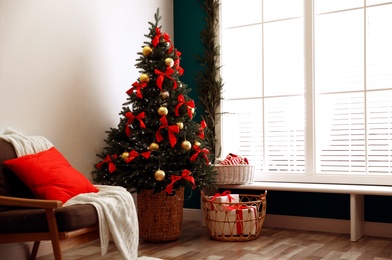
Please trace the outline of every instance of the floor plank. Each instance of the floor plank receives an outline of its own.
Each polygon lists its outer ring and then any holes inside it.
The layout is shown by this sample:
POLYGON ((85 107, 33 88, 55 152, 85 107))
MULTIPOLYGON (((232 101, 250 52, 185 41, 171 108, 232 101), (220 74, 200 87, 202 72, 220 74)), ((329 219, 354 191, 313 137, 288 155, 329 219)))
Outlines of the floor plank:
MULTIPOLYGON (((392 239, 372 237, 365 237, 356 242, 351 242, 349 235, 306 231, 263 228, 261 234, 256 240, 243 242, 223 242, 210 239, 208 231, 205 227, 201 227, 199 221, 184 221, 182 228, 182 233, 180 238, 176 241, 164 243, 148 243, 141 240, 139 248, 139 256, 147 256, 159 258, 167 260, 199 260, 203 259, 210 260, 218 260, 222 259, 229 260, 273 259, 312 260, 326 260, 330 259, 337 260, 343 259, 354 260, 381 260, 392 259, 392 239)), ((94 241, 73 249, 64 251, 64 260, 99 260, 103 259, 108 260, 123 260, 113 243, 110 243, 108 252, 105 256, 101 256, 99 245, 99 241, 94 241)), ((37 260, 46 260, 53 259, 52 255, 38 257, 37 260)))

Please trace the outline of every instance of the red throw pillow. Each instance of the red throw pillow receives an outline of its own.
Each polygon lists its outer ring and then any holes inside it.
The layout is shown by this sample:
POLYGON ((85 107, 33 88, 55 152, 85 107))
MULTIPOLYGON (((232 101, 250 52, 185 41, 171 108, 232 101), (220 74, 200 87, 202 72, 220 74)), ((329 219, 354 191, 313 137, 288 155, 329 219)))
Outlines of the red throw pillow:
POLYGON ((14 172, 30 189, 38 199, 59 200, 64 203, 71 198, 82 193, 99 192, 84 175, 71 166, 64 156, 54 147, 47 150, 34 154, 22 156, 14 159, 4 161, 4 164, 14 172))

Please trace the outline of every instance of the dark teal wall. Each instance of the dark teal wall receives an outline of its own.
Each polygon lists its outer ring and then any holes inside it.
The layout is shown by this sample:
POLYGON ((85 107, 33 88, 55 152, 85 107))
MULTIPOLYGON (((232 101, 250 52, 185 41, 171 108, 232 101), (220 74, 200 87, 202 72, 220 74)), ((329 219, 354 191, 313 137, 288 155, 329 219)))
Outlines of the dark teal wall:
MULTIPOLYGON (((196 55, 202 56, 203 50, 203 46, 201 42, 200 33, 205 24, 205 14, 201 6, 201 0, 174 0, 174 42, 175 46, 182 54, 181 64, 185 72, 181 79, 185 83, 192 89, 190 95, 196 102, 196 107, 201 108, 197 102, 198 98, 197 88, 195 82, 195 78, 201 67, 196 58, 196 55)), ((308 193, 294 192, 287 192, 269 191, 267 198, 267 213, 272 214, 342 219, 349 219, 350 215, 350 209, 349 205, 350 201, 349 195, 343 194, 308 193)), ((365 196, 365 221, 392 223, 392 197, 380 196, 365 196)), ((187 208, 200 208, 200 200, 199 191, 192 191, 188 189, 185 196, 186 201, 184 206, 187 208)), ((198 114, 195 120, 200 120, 201 109, 195 110, 198 114)), ((243 193, 249 193, 252 191, 236 191, 243 193)))
MULTIPOLYGON (((181 59, 181 65, 184 69, 184 73, 180 80, 187 85, 191 90, 189 96, 196 101, 196 115, 194 119, 197 122, 201 121, 201 117, 200 117, 202 109, 198 100, 198 94, 195 79, 197 75, 202 69, 196 57, 198 56, 202 56, 203 52, 203 46, 201 42, 200 33, 204 26, 205 13, 201 7, 199 0, 173 0, 174 12, 174 45, 178 51, 182 52, 181 59)), ((186 189, 185 194, 185 208, 200 208, 200 197, 199 195, 200 191, 196 190, 186 189)))

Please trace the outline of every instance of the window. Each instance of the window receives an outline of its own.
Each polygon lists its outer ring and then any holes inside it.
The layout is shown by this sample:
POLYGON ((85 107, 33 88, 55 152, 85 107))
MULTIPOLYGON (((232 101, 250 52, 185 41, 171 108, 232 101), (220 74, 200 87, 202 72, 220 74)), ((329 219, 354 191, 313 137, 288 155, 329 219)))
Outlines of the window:
POLYGON ((256 167, 256 180, 333 183, 392 184, 392 39, 387 32, 392 20, 392 1, 372 0, 248 0, 244 1, 221 1, 221 27, 220 36, 222 75, 224 86, 222 107, 221 135, 222 157, 233 152, 248 158, 256 167))

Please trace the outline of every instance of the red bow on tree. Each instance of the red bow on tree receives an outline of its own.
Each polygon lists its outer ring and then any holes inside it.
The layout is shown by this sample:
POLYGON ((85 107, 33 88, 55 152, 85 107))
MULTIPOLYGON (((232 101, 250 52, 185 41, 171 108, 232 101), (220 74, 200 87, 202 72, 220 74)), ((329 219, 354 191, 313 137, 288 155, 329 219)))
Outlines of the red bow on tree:
POLYGON ((204 132, 204 128, 208 127, 207 126, 206 122, 203 120, 202 120, 200 124, 200 126, 198 136, 203 139, 204 139, 205 135, 204 132))
MULTIPOLYGON (((110 173, 114 173, 112 172, 116 171, 116 167, 114 163, 112 161, 111 157, 108 155, 107 155, 104 160, 100 162, 97 165, 96 163, 96 168, 99 169, 101 168, 104 163, 108 163, 108 169, 110 173)), ((113 159, 116 159, 117 157, 117 155, 112 155, 113 159)))
POLYGON ((167 120, 165 116, 164 116, 160 118, 161 125, 156 133, 156 139, 159 143, 160 142, 163 140, 162 134, 160 132, 161 129, 166 128, 168 133, 169 140, 172 147, 176 144, 177 140, 175 134, 175 133, 179 133, 179 127, 177 124, 169 126, 167 120))
POLYGON ((210 164, 208 159, 207 154, 209 154, 209 150, 205 148, 201 149, 200 148, 199 146, 195 145, 193 147, 196 152, 191 156, 190 161, 195 161, 201 152, 204 157, 206 161, 206 165, 210 164))
POLYGON ((173 175, 171 176, 171 180, 172 182, 166 187, 165 191, 169 194, 171 194, 173 189, 173 186, 175 182, 181 180, 179 179, 183 179, 187 180, 193 184, 193 190, 195 187, 195 183, 194 179, 191 175, 191 173, 189 170, 185 169, 186 170, 183 170, 181 175, 179 176, 173 175))
POLYGON ((162 85, 165 77, 166 77, 173 81, 173 89, 175 89, 177 88, 177 84, 176 80, 172 77, 171 76, 174 72, 174 70, 172 68, 168 67, 167 68, 165 72, 159 71, 161 70, 155 69, 154 72, 158 75, 160 75, 157 78, 156 83, 159 89, 162 90, 162 85))
POLYGON ((144 158, 148 159, 151 153, 151 151, 150 151, 139 153, 137 151, 133 150, 129 153, 129 155, 126 161, 128 163, 132 161, 134 159, 139 156, 139 155, 144 157, 144 158))
POLYGON ((140 126, 141 128, 145 128, 146 127, 143 121, 141 120, 145 118, 145 112, 142 112, 140 113, 136 116, 133 115, 132 112, 127 112, 125 115, 126 119, 127 117, 128 119, 126 130, 126 135, 129 137, 131 133, 129 126, 134 120, 135 119, 136 119, 140 122, 140 126))
POLYGON ((174 65, 173 67, 178 71, 179 76, 182 76, 184 72, 183 68, 180 65, 180 59, 179 57, 181 56, 181 52, 180 52, 176 50, 175 53, 176 57, 177 55, 178 57, 176 60, 175 58, 174 65))
POLYGON ((129 95, 131 95, 132 94, 134 89, 136 89, 136 96, 139 98, 143 98, 141 91, 141 89, 147 86, 147 83, 143 83, 135 82, 132 85, 133 87, 129 89, 126 93, 129 95))
POLYGON ((192 100, 185 102, 184 96, 181 93, 178 97, 178 104, 176 106, 175 111, 175 115, 178 116, 179 116, 179 107, 183 106, 181 105, 186 105, 187 107, 188 114, 191 119, 192 117, 192 112, 190 108, 195 108, 195 104, 193 100, 192 100))
POLYGON ((154 47, 156 47, 160 41, 160 40, 163 35, 163 39, 170 44, 170 49, 169 47, 168 53, 170 53, 173 49, 173 47, 170 40, 170 36, 166 33, 161 34, 160 28, 157 27, 156 30, 156 36, 153 38, 152 43, 154 47))

